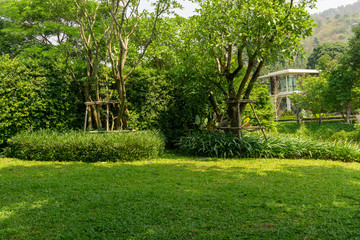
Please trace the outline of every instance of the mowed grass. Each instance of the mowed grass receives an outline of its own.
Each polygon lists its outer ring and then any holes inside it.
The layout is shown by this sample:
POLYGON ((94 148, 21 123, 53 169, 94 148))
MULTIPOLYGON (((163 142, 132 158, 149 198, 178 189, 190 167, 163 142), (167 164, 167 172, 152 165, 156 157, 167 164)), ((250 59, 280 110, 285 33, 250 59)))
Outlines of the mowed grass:
POLYGON ((173 155, 169 155, 162 159, 124 163, 37 162, 12 159, 0 159, 0 239, 360 239, 360 214, 356 215, 360 210, 360 164, 318 160, 236 159, 229 160, 204 158, 189 158, 173 155))
POLYGON ((318 123, 310 122, 305 122, 301 124, 295 123, 279 122, 281 123, 277 123, 277 130, 279 134, 294 135, 299 137, 308 138, 324 141, 348 141, 358 143, 360 143, 360 130, 357 130, 355 124, 347 124, 343 122, 325 122, 320 125, 318 123))

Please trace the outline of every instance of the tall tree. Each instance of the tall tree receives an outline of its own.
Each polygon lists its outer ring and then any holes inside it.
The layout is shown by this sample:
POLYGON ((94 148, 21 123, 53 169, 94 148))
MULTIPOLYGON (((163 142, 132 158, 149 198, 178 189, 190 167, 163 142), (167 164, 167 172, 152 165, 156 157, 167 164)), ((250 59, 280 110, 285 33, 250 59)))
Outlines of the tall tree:
POLYGON ((158 24, 160 17, 167 13, 173 8, 178 6, 177 1, 167 0, 158 0, 153 3, 154 11, 140 10, 140 0, 135 1, 131 0, 107 0, 106 3, 108 8, 109 20, 109 32, 108 36, 107 49, 112 71, 112 76, 115 82, 116 89, 119 95, 120 105, 117 120, 117 128, 126 129, 128 125, 127 120, 127 107, 126 82, 135 69, 142 61, 148 48, 157 36, 158 24))
POLYGON ((327 105, 326 103, 328 91, 329 88, 327 79, 324 74, 320 74, 320 76, 309 76, 303 79, 299 79, 298 89, 302 93, 295 93, 290 97, 295 105, 303 109, 310 110, 314 116, 319 113, 319 124, 323 123, 322 122, 322 115, 326 110, 327 105))
MULTIPOLYGON (((86 78, 83 89, 84 89, 84 93, 85 101, 89 102, 92 101, 101 101, 100 95, 99 74, 101 66, 101 61, 104 61, 106 57, 106 49, 105 44, 108 32, 110 28, 105 24, 109 21, 104 16, 105 5, 99 2, 90 0, 73 0, 76 8, 74 12, 74 19, 78 27, 80 38, 75 44, 80 43, 82 50, 82 54, 86 62, 86 78), (94 93, 94 98, 91 97, 93 91, 94 93)), ((102 124, 100 116, 100 105, 91 105, 89 108, 88 122, 90 130, 92 127, 92 115, 93 117, 97 128, 102 128, 102 124)), ((75 72, 68 62, 67 66, 74 79, 77 79, 75 72)), ((68 51, 68 57, 72 52, 73 51, 68 51)), ((68 50, 70 48, 64 48, 68 50)))
MULTIPOLYGON (((314 23, 306 9, 315 7, 316 0, 302 0, 298 2, 281 0, 198 0, 200 7, 198 16, 194 16, 196 36, 194 42, 202 53, 213 60, 211 64, 219 77, 216 85, 228 96, 227 111, 232 127, 237 127, 239 123, 237 102, 243 99, 248 99, 263 67, 266 61, 272 61, 281 56, 286 59, 301 53, 301 39, 311 35, 314 23), (234 80, 241 75, 239 82, 234 80)), ((241 103, 240 112, 244 111, 246 103, 241 103)))
POLYGON ((349 124, 351 110, 360 107, 360 53, 359 55, 360 47, 360 28, 358 27, 353 28, 355 34, 349 41, 349 49, 341 59, 336 67, 334 67, 328 80, 332 93, 330 96, 329 101, 336 105, 345 110, 346 116, 346 120, 349 124))

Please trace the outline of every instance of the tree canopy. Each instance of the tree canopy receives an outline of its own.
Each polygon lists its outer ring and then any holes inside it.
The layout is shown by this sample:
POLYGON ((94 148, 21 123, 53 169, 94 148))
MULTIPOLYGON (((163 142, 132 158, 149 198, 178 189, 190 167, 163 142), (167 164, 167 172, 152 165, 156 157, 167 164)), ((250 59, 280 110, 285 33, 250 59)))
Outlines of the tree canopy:
POLYGON ((308 65, 307 63, 308 68, 315 69, 319 63, 319 59, 323 56, 328 55, 331 59, 335 59, 339 60, 346 52, 348 48, 348 44, 345 42, 326 42, 318 44, 313 51, 310 55, 308 59, 308 65))
MULTIPOLYGON (((227 109, 232 127, 237 127, 239 122, 236 103, 242 99, 248 99, 261 70, 266 62, 272 62, 280 56, 286 59, 302 53, 301 40, 311 34, 314 23, 306 9, 315 7, 315 0, 294 2, 295 1, 275 0, 198 0, 200 7, 198 11, 199 15, 193 17, 194 23, 194 38, 192 44, 198 48, 200 55, 205 55, 208 59, 212 59, 210 64, 219 77, 214 85, 227 95, 228 104, 227 109)), ((242 103, 240 109, 241 113, 245 108, 246 104, 242 103)))

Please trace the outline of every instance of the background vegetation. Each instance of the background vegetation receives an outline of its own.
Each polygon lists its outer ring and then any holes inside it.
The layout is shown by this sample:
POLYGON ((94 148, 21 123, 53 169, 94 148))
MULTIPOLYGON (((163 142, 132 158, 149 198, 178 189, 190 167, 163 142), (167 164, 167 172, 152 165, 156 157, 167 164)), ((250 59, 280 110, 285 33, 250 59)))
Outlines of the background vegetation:
POLYGON ((314 28, 314 32, 312 36, 304 40, 304 47, 306 51, 310 54, 315 46, 320 43, 327 42, 346 42, 352 35, 352 27, 355 25, 360 24, 360 1, 344 6, 339 7, 334 9, 330 9, 323 12, 311 15, 317 24, 314 28))

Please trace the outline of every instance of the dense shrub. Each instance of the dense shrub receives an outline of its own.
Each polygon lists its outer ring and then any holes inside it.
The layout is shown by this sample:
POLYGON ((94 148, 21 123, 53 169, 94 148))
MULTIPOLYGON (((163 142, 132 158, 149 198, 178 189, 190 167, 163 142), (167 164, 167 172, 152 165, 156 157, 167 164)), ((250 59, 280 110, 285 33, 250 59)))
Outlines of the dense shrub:
POLYGON ((283 158, 301 158, 324 159, 347 161, 360 161, 360 149, 352 145, 341 142, 333 143, 316 141, 308 139, 303 139, 292 137, 288 137, 272 136, 267 140, 257 135, 245 135, 241 138, 234 137, 229 134, 225 134, 207 131, 207 132, 194 133, 185 137, 182 137, 179 142, 179 147, 182 152, 193 155, 228 158, 239 157, 283 158))
POLYGON ((28 160, 51 161, 81 161, 86 162, 109 161, 130 161, 147 158, 157 157, 164 148, 164 140, 161 134, 151 131, 146 131, 115 133, 104 133, 94 134, 74 131, 62 133, 48 130, 42 130, 35 132, 23 132, 16 135, 8 140, 8 146, 5 150, 5 156, 28 160))
POLYGON ((129 127, 142 130, 152 130, 156 129, 161 131, 166 137, 168 147, 173 147, 174 142, 181 136, 183 136, 188 129, 194 127, 195 115, 204 115, 207 111, 209 103, 208 99, 208 92, 199 90, 202 86, 189 86, 186 79, 180 74, 171 75, 168 71, 162 71, 149 68, 139 68, 134 71, 127 83, 127 94, 129 105, 130 116, 129 123, 129 127))
POLYGON ((128 107, 130 112, 129 127, 139 130, 149 130, 160 129, 161 117, 168 109, 168 105, 174 99, 170 92, 173 87, 172 85, 165 75, 158 72, 154 69, 138 67, 131 76, 127 84, 128 107))
POLYGON ((21 131, 32 129, 47 128, 53 128, 62 129, 79 127, 81 125, 83 116, 83 106, 73 89, 77 89, 73 82, 63 74, 65 67, 59 63, 48 61, 44 58, 43 62, 33 59, 21 60, 16 58, 11 60, 7 55, 0 56, 0 145, 10 137, 21 131), (81 115, 78 113, 81 106, 81 115))

